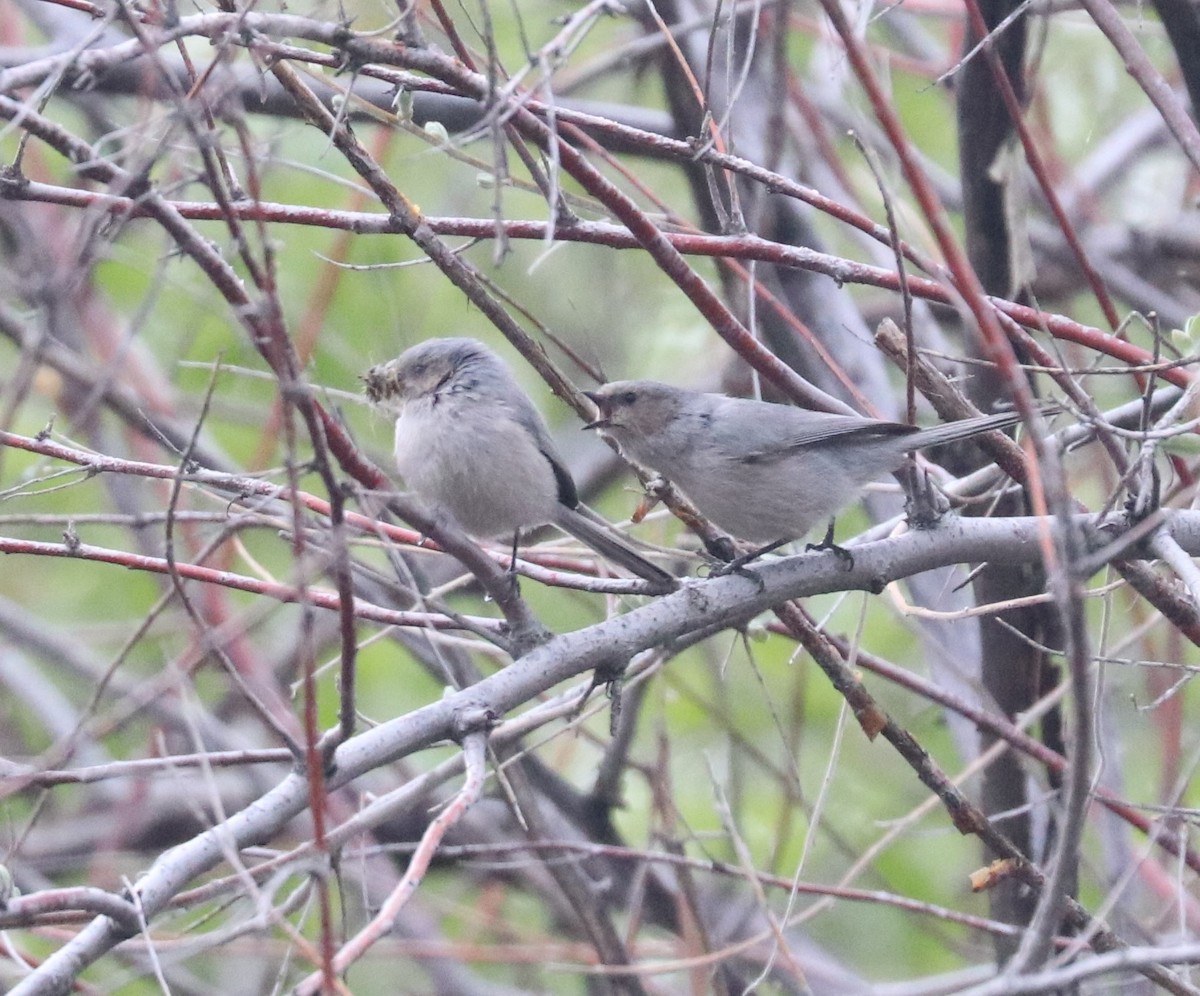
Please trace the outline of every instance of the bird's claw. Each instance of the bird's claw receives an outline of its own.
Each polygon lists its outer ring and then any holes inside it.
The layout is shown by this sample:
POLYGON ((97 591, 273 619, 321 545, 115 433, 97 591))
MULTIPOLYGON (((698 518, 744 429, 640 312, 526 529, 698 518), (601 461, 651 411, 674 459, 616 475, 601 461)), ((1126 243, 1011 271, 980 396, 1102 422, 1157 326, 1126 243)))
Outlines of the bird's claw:
POLYGON ((765 584, 759 573, 746 566, 760 555, 760 551, 755 550, 735 557, 725 562, 716 564, 711 567, 707 575, 710 579, 734 575, 742 577, 754 582, 760 592, 765 589, 765 584))
POLYGON ((827 551, 832 553, 843 562, 847 571, 852 570, 855 562, 853 554, 850 550, 835 543, 828 536, 818 543, 806 543, 805 552, 818 552, 827 551))

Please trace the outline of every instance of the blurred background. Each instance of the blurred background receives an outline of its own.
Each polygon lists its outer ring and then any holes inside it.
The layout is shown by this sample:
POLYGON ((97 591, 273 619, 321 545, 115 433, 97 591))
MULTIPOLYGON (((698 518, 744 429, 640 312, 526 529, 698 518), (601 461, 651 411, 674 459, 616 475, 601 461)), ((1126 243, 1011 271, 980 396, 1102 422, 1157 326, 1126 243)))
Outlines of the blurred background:
MULTIPOLYGON (((25 982, 97 912, 63 890, 87 886, 113 893, 285 779, 296 747, 345 718, 345 666, 354 667, 357 732, 407 715, 510 664, 503 648, 475 633, 359 617, 351 625, 326 604, 294 604, 297 590, 336 594, 339 550, 353 562, 340 581, 380 609, 496 621, 500 613, 457 561, 354 522, 338 540, 327 504, 296 509, 279 487, 391 522, 351 453, 390 474, 391 423, 360 396, 364 370, 431 336, 471 335, 498 349, 545 414, 587 502, 682 573, 702 574, 696 536, 661 505, 634 526, 642 484, 593 432, 579 390, 628 376, 785 402, 794 397, 765 354, 867 415, 907 419, 905 375, 873 344, 876 325, 888 317, 981 409, 1013 401, 1013 384, 1060 398, 1069 384, 1100 411, 1191 381, 1200 252, 1194 97, 1200 90, 1200 14, 1181 0, 1134 8, 937 0, 838 8, 804 3, 325 3, 231 6, 0 0, 0 430, 0 756, 0 855, 24 897, 45 893, 49 907, 5 933, 0 981, 25 982), (1026 370, 997 371, 985 310, 1026 370), (669 234, 683 261, 647 244, 646 229, 669 234), (326 107, 327 121, 303 109, 296 86, 326 107), (509 314, 501 328, 479 306, 484 297, 509 314), (892 233, 908 247, 902 280, 892 233)), ((871 741, 811 657, 769 612, 702 639, 649 647, 635 658, 615 717, 604 693, 571 710, 590 674, 528 697, 529 724, 491 757, 485 795, 452 829, 398 920, 345 977, 352 992, 951 992, 988 979, 1015 953, 1038 893, 1016 878, 974 895, 967 877, 997 855, 960 831, 907 762, 881 740, 871 741), (576 871, 639 974, 615 977, 550 864, 576 871), (544 812, 536 833, 496 767, 503 759, 544 812)), ((1063 606, 1035 561, 973 577, 969 565, 929 573, 880 595, 834 591, 803 603, 886 711, 1039 868, 1059 839, 1064 768, 1026 751, 987 750, 1022 717, 1049 754, 1068 754, 1079 724, 1065 704, 1063 606)), ((1191 939, 1197 913, 1189 839, 1197 739, 1189 719, 1196 611, 1169 572, 1143 570, 1140 585, 1110 568, 1091 576, 1082 601, 1093 786, 1127 802, 1140 821, 1091 805, 1068 891, 1133 945, 1191 939)), ((88 992, 288 991, 376 912, 460 778, 442 769, 459 749, 445 742, 389 760, 326 799, 329 827, 346 822, 370 798, 439 771, 384 821, 347 835, 328 876, 294 850, 314 838, 307 810, 189 883, 133 941, 96 959, 80 978, 88 992)), ((547 629, 562 635, 637 611, 651 600, 523 579, 520 592, 547 629)), ((1077 510, 1122 509, 1128 479, 1114 453, 1094 444, 1062 464, 1077 510)), ((1184 423, 1152 453, 1161 500, 1186 510, 1194 497, 1195 448, 1184 423)), ((898 488, 887 482, 837 524, 840 542, 900 510, 898 488)), ((567 541, 544 533, 529 558, 554 566, 567 541)), ((1127 993, 1149 983, 1125 972, 1096 983, 1127 993)), ((982 457, 959 452, 941 461, 960 474, 982 457)), ((997 512, 1025 515, 1024 497, 1008 495, 997 512)), ((939 416, 917 395, 917 421, 939 416)))

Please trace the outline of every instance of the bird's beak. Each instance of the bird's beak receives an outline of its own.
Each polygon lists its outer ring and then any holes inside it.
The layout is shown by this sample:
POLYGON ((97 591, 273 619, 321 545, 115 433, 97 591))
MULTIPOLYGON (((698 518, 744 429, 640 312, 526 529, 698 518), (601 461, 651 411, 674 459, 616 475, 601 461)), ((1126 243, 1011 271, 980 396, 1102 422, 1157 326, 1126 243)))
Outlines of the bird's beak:
POLYGON ((607 413, 605 409, 604 398, 595 392, 587 391, 583 391, 582 394, 595 404, 599 412, 600 418, 586 424, 582 428, 586 430, 601 429, 608 428, 611 424, 607 413))

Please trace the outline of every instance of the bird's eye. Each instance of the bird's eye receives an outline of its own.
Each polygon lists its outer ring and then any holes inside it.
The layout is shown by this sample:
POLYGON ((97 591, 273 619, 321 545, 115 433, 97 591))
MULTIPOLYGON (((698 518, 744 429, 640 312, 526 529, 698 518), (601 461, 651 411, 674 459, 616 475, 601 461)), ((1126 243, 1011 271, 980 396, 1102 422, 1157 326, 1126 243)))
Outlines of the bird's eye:
POLYGON ((620 395, 619 399, 622 404, 627 405, 632 405, 637 399, 637 394, 633 391, 627 391, 620 395))
POLYGON ((419 362, 414 364, 413 364, 410 370, 411 375, 416 376, 421 376, 427 371, 428 364, 424 362, 419 362))

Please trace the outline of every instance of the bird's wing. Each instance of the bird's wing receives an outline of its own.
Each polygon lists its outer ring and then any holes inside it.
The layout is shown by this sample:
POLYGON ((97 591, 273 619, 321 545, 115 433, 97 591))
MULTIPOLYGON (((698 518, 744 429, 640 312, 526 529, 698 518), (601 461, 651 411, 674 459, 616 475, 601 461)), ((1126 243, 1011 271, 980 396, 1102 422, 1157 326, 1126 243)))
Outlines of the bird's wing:
POLYGON ((552 440, 544 420, 531 401, 521 393, 521 403, 509 406, 513 418, 525 428, 533 438, 538 449, 550 464, 557 484, 559 501, 572 510, 578 506, 579 499, 575 483, 564 462, 552 440))
POLYGON ((739 412, 742 428, 741 435, 743 442, 742 463, 767 463, 785 458, 801 450, 815 448, 850 439, 864 440, 893 438, 913 434, 919 430, 909 425, 866 418, 814 412, 776 405, 780 410, 769 419, 764 418, 761 409, 739 412))

